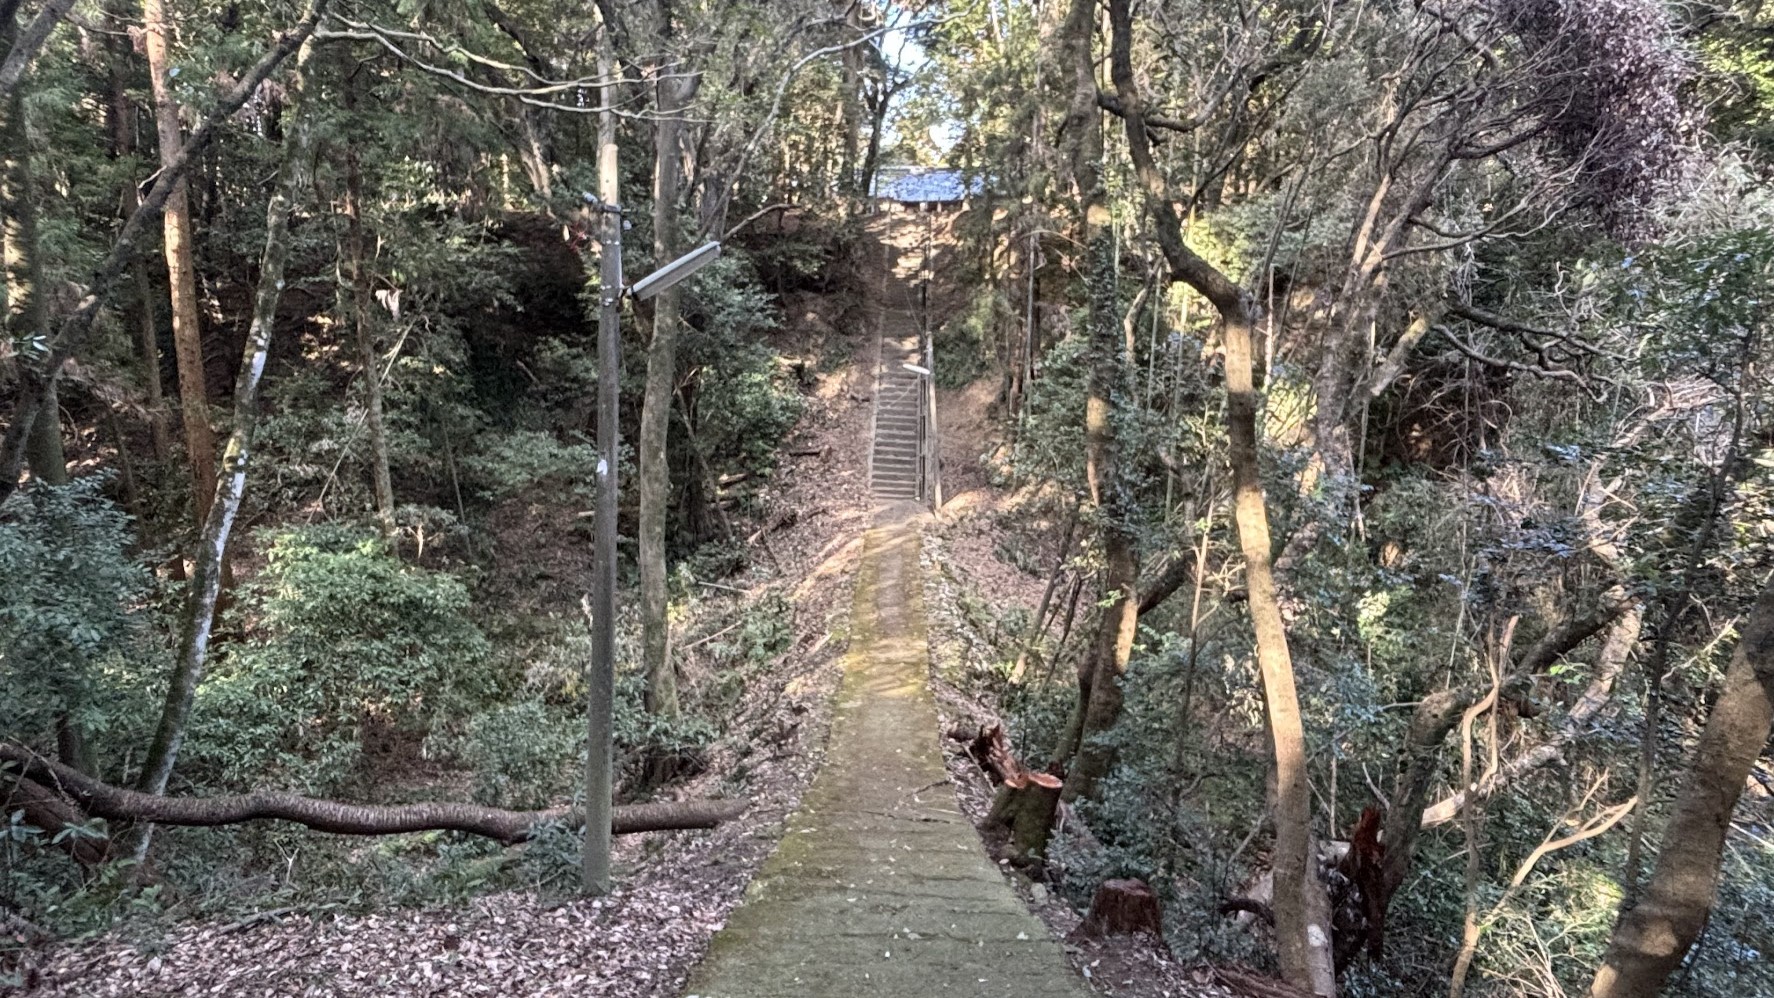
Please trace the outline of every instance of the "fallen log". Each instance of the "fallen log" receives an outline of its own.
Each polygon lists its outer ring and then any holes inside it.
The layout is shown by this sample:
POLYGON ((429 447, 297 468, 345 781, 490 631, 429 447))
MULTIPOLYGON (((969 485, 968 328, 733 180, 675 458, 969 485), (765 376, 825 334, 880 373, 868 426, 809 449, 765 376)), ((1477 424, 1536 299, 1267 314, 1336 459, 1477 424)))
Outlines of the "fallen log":
MULTIPOLYGON (((580 823, 583 819, 579 808, 516 811, 456 802, 386 805, 353 804, 279 792, 267 792, 199 798, 158 796, 110 785, 16 745, 0 743, 0 761, 15 765, 18 776, 52 790, 88 817, 192 827, 220 826, 259 820, 286 820, 317 831, 347 835, 381 835, 420 831, 457 831, 512 844, 528 839, 549 822, 580 823)), ((611 825, 614 835, 667 830, 711 828, 744 812, 749 802, 713 800, 635 804, 616 807, 611 825)))
MULTIPOLYGON (((51 789, 33 780, 21 777, 10 781, 5 793, 0 795, 0 813, 10 814, 14 811, 22 811, 24 824, 58 832, 81 823, 85 817, 51 789)), ((106 843, 87 835, 70 834, 55 837, 55 845, 83 866, 94 866, 110 858, 106 843)))

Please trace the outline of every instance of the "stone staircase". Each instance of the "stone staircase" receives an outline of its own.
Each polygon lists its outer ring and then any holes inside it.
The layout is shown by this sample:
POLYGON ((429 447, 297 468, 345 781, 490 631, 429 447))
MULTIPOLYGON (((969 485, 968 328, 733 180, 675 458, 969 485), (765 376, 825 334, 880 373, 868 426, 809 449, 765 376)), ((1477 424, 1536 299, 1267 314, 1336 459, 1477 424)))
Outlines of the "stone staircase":
MULTIPOLYGON (((919 250, 902 251, 887 269, 880 346, 880 365, 877 375, 869 479, 872 494, 883 503, 930 498, 922 439, 927 416, 927 399, 922 375, 906 369, 905 364, 924 365, 919 336, 921 321, 917 281, 923 263, 919 250)), ((897 249, 890 241, 889 254, 897 249)))

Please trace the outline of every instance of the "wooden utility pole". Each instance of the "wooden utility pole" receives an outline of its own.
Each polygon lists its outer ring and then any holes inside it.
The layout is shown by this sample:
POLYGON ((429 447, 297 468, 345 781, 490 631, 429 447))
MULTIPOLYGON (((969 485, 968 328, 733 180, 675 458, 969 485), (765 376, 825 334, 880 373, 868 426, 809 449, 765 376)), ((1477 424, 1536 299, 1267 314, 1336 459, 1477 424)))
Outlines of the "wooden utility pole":
POLYGON ((588 742, 585 787, 585 834, 582 858, 583 883, 588 894, 607 894, 611 887, 610 864, 612 801, 612 733, 618 484, 617 476, 620 309, 622 291, 621 226, 613 59, 610 24, 599 33, 600 104, 598 132, 598 204, 593 206, 599 222, 600 268, 598 346, 597 448, 594 560, 591 607, 592 647, 588 679, 588 742))

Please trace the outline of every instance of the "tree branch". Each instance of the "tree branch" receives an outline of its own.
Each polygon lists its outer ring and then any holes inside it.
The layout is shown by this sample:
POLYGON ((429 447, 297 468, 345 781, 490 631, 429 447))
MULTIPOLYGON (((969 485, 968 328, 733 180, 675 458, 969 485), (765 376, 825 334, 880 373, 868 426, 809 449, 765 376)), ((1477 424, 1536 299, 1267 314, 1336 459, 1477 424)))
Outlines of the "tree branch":
MULTIPOLYGON (((548 822, 582 823, 581 809, 571 808, 519 811, 452 802, 393 805, 354 804, 278 792, 194 798, 156 796, 107 784, 14 744, 0 743, 0 761, 17 765, 21 776, 52 789, 87 815, 111 820, 140 821, 187 827, 209 827, 263 820, 289 821, 317 831, 348 835, 381 835, 434 830, 458 831, 510 844, 529 839, 548 822)), ((743 814, 749 802, 716 800, 625 805, 615 809, 611 830, 616 834, 712 827, 743 814)))
POLYGON ((4 102, 22 79, 25 70, 46 41, 55 26, 67 13, 73 5, 73 0, 48 0, 34 19, 20 31, 11 49, 0 63, 0 102, 4 102))
MULTIPOLYGON (((1416 841, 1424 823, 1425 805, 1437 768, 1442 744, 1459 720, 1463 711, 1490 689, 1486 686, 1446 689, 1425 697, 1413 716, 1400 756, 1404 763, 1397 779, 1383 837, 1387 845, 1383 880, 1388 898, 1401 886, 1411 867, 1416 841)), ((1549 630, 1516 661, 1501 688, 1507 697, 1626 612, 1630 604, 1608 600, 1585 615, 1569 618, 1549 630)))

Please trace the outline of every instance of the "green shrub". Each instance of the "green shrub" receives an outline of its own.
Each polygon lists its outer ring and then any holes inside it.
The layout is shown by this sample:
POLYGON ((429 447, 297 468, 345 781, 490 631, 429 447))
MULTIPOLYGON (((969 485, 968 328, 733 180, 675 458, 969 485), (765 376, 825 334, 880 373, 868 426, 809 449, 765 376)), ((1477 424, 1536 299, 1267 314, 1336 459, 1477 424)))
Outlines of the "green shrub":
POLYGON ((585 732, 584 717, 548 707, 534 700, 524 700, 480 712, 469 721, 460 756, 474 773, 471 791, 477 803, 517 809, 537 809, 570 792, 577 774, 576 760, 581 759, 585 732))
POLYGON ((481 451, 462 460, 463 469, 476 490, 492 500, 502 499, 538 485, 558 484, 587 499, 592 493, 597 456, 594 446, 586 443, 563 443, 551 433, 519 429, 506 434, 483 434, 481 451))
POLYGON ((490 695, 493 685, 487 670, 488 642, 468 616, 470 596, 456 577, 405 565, 387 553, 380 540, 350 529, 312 526, 273 533, 266 568, 245 590, 234 620, 248 635, 221 660, 199 692, 188 759, 202 774, 233 786, 267 781, 319 790, 335 786, 357 774, 369 731, 419 735, 439 716, 461 716, 490 695))
POLYGON ((139 698, 150 675, 157 677, 161 663, 139 639, 145 637, 136 609, 151 590, 151 575, 127 553, 132 541, 128 517, 101 494, 102 478, 84 478, 62 488, 35 483, 13 494, 0 509, 0 632, 0 731, 27 742, 53 744, 55 723, 64 716, 84 733, 97 734, 144 713, 139 698))
POLYGON ((1009 317, 1009 307, 998 290, 982 286, 971 297, 962 311, 948 321, 936 332, 933 352, 935 384, 944 389, 957 389, 966 386, 984 374, 998 344, 1000 327, 1009 317))
POLYGON ((718 368, 706 372, 698 409, 702 414, 698 440, 715 473, 765 470, 773 465, 780 441, 800 417, 803 401, 797 390, 779 373, 773 352, 758 344, 737 345, 718 368))

